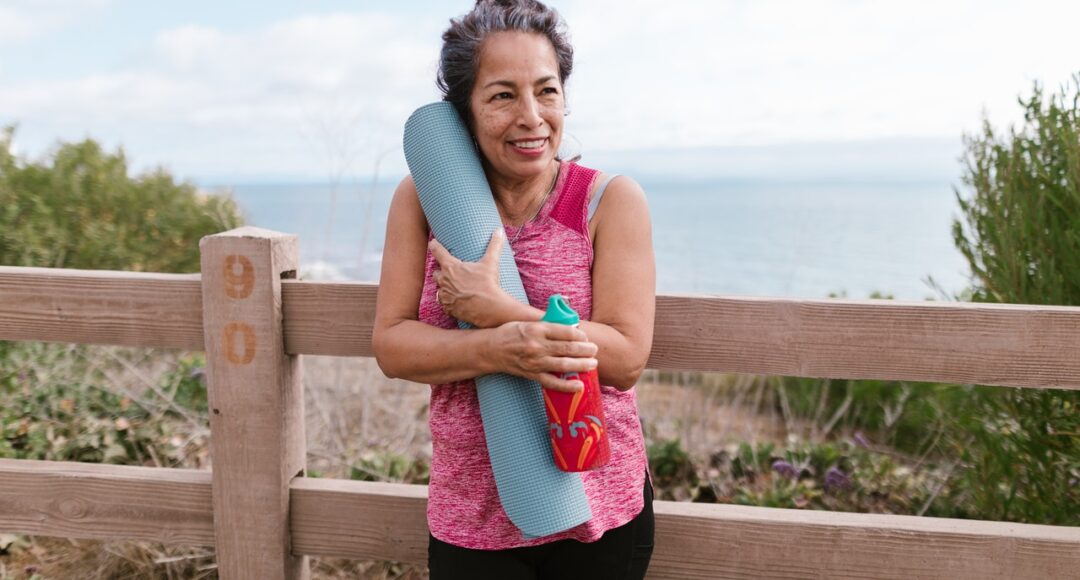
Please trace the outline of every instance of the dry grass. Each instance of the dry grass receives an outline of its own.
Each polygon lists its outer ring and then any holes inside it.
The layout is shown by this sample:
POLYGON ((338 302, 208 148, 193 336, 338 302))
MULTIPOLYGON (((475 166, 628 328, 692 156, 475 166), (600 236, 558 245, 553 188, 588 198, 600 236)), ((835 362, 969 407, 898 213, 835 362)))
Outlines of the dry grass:
POLYGON ((385 377, 372 359, 305 356, 304 371, 308 468, 327 478, 349 478, 350 468, 359 467, 364 457, 376 453, 431 460, 431 442, 427 424, 429 386, 385 377))
MULTIPOLYGON (((375 455, 412 458, 428 463, 432 450, 427 422, 429 386, 384 377, 372 359, 304 356, 306 431, 309 470, 322 477, 347 478, 365 469, 375 455)), ((680 439, 690 454, 701 459, 725 445, 738 441, 783 438, 787 428, 782 418, 768 411, 765 386, 756 377, 659 373, 647 371, 638 386, 639 407, 648 439, 680 439)), ((0 558, 0 580, 37 578, 41 579, 216 578, 212 548, 178 548, 146 543, 20 537, 0 558)), ((105 374, 109 386, 161 417, 175 406, 166 375, 186 353, 94 346, 80 355, 105 374)), ((394 563, 311 558, 313 579, 365 578, 378 580, 427 578, 425 569, 394 563)), ((205 416, 185 409, 177 421, 187 435, 178 443, 185 467, 204 468, 208 465, 208 422, 205 416)), ((51 381, 78 380, 77 365, 65 366, 61 357, 49 360, 50 368, 40 370, 51 381)), ((385 473, 365 473, 369 476, 387 478, 385 473)))
POLYGON ((648 440, 678 440, 693 458, 704 459, 717 450, 738 442, 774 441, 782 442, 795 427, 792 419, 775 412, 772 402, 773 392, 760 376, 712 373, 674 373, 646 371, 636 387, 639 412, 648 440))

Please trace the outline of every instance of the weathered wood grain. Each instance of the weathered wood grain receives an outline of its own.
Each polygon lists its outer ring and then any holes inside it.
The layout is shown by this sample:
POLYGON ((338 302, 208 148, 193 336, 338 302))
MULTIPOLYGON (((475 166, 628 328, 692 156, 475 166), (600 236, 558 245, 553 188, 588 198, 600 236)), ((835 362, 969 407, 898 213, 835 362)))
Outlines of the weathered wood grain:
POLYGON ((214 545, 210 471, 204 471, 46 461, 0 459, 0 531, 59 537, 150 541, 176 545, 214 545))
POLYGON ((657 319, 649 368, 812 377, 903 380, 1050 388, 1080 389, 1080 312, 1080 308, 1025 305, 1003 305, 875 300, 809 300, 780 298, 658 296, 657 319))
MULTIPOLYGON (((654 505, 657 523, 656 544, 649 579, 736 578, 928 578, 955 579, 1072 578, 1080 565, 1080 528, 900 516, 855 514, 657 501, 654 505)), ((426 563, 427 532, 425 517, 426 487, 333 480, 296 479, 292 486, 294 548, 309 555, 426 563)))
MULTIPOLYGON (((734 578, 825 578, 1058 579, 1075 578, 1080 565, 1080 528, 963 520, 794 510, 657 501, 654 505, 657 520, 656 543, 649 579, 734 578)), ((38 461, 0 460, 0 531, 69 537, 148 540, 176 544, 204 545, 214 542, 210 493, 211 479, 209 472, 38 461)), ((426 563, 426 486, 297 478, 290 483, 292 549, 299 554, 426 563)))
MULTIPOLYGON (((670 370, 730 372, 813 377, 931 381, 1044 388, 1080 389, 1080 308, 1043 306, 862 300, 804 299, 659 295, 657 301, 654 341, 648 368, 670 370)), ((361 283, 318 283, 284 281, 286 341, 288 352, 345 356, 371 356, 371 334, 377 285, 361 283), (302 296, 302 304, 293 305, 293 299, 302 296)))
POLYGON ((426 520, 427 486, 327 479, 297 478, 291 485, 291 526, 294 550, 302 554, 363 559, 389 560, 424 564, 427 560, 428 529, 426 520))
POLYGON ((0 340, 44 341, 132 346, 176 348, 192 350, 203 350, 202 305, 199 274, 169 274, 39 268, 20 268, 0 266, 0 340))
POLYGON ((304 472, 305 452, 303 390, 299 357, 284 352, 281 276, 294 274, 298 260, 297 237, 249 227, 204 237, 200 243, 202 280, 204 344, 206 351, 213 473, 213 497, 218 573, 225 580, 247 578, 291 580, 309 577, 308 559, 292 555, 288 520, 290 480, 304 472))
POLYGON ((342 356, 373 356, 371 342, 378 285, 370 283, 313 282, 290 280, 285 280, 282 284, 286 333, 285 343, 287 352, 299 354, 312 354, 342 356))
MULTIPOLYGON (((1080 328, 1080 307, 891 301, 659 295, 653 349, 647 367, 668 370, 731 372, 793 376, 928 381, 1047 388, 1080 389, 1080 328)), ((202 349, 201 322, 194 314, 201 305, 197 276, 0 267, 0 340, 43 340, 202 349)), ((288 353, 345 356, 372 356, 371 337, 377 287, 372 283, 281 281, 286 349, 288 353)))
POLYGON ((1080 528, 907 516, 859 514, 656 501, 656 548, 650 570, 649 578, 696 579, 740 579, 745 578, 818 579, 911 578, 953 580, 1024 579, 1075 579, 1080 568, 1080 528))

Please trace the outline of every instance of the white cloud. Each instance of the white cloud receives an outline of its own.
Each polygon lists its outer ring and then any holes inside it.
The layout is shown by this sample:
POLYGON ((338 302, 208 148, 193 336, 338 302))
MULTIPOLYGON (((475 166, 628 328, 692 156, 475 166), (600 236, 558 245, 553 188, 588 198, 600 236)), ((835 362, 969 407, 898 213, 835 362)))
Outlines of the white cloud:
POLYGON ((41 25, 9 6, 0 6, 0 43, 6 44, 25 40, 37 34, 41 25))
POLYGON ((88 15, 102 11, 112 4, 114 0, 7 0, 0 7, 0 46, 22 43, 45 34, 58 31, 77 22, 88 15))
POLYGON ((13 111, 25 124, 44 123, 56 134, 65 135, 74 126, 95 135, 135 135, 134 142, 125 137, 125 146, 144 155, 160 152, 181 171, 198 173, 263 172, 319 174, 326 171, 328 149, 368 147, 385 148, 384 142, 399 138, 400 127, 411 108, 436 96, 433 81, 438 32, 419 28, 402 16, 371 13, 304 16, 278 22, 254 31, 237 33, 204 26, 185 26, 159 32, 143 63, 114 72, 91 74, 72 79, 22 83, 0 93, 0 110, 13 111), (170 152, 165 143, 149 143, 164 136, 172 143, 184 144, 170 152), (336 141, 328 146, 316 141, 329 139, 336 141))
MULTIPOLYGON (((977 126, 984 108, 998 124, 1016 119, 1015 97, 1038 78, 1056 86, 1077 69, 1078 41, 1071 28, 1080 18, 1080 3, 1033 0, 1026 3, 915 0, 904 4, 847 0, 734 2, 623 0, 582 0, 559 5, 570 24, 578 60, 569 89, 571 111, 567 126, 586 150, 758 144, 923 136, 954 137, 977 126)), ((8 81, 0 95, 0 111, 21 123, 20 140, 31 151, 57 138, 76 139, 88 134, 110 143, 120 142, 148 163, 167 161, 181 174, 324 174, 358 158, 356 171, 365 172, 373 158, 398 140, 404 119, 417 105, 438 98, 434 82, 440 35, 449 15, 386 10, 298 16, 241 31, 206 24, 177 26, 160 32, 128 59, 73 78, 8 81)), ((85 14, 108 5, 108 0, 20 2, 0 6, 0 31, 27 37, 53 30, 72 17, 58 13, 85 14)), ((387 163, 402 171, 399 157, 387 163)))
POLYGON ((983 106, 998 120, 1014 120, 1016 93, 1028 91, 1032 78, 1063 82, 1077 66, 1074 56, 1080 52, 1073 25, 1080 17, 1080 4, 1061 2, 921 2, 893 3, 836 0, 809 2, 671 2, 659 8, 656 2, 591 0, 565 10, 577 42, 579 65, 570 91, 582 141, 633 145, 642 141, 686 145, 762 143, 920 135, 951 136, 976 127, 983 106))

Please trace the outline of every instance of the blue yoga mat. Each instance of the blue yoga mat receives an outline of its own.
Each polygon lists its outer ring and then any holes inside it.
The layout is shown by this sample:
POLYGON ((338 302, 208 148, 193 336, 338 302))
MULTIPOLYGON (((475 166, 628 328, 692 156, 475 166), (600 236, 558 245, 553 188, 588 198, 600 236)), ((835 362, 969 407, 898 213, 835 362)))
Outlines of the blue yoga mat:
MULTIPOLYGON (((579 474, 561 472, 554 466, 541 388, 537 382, 506 374, 478 376, 476 382, 484 431, 500 500, 511 521, 528 537, 540 537, 566 530, 589 520, 592 516, 579 474)), ((478 261, 486 251, 492 234, 502 223, 470 134, 452 105, 444 101, 420 107, 406 122, 404 134, 404 152, 425 214, 435 236, 455 257, 464 261, 478 261)), ((528 303, 509 244, 504 244, 500 258, 500 283, 505 291, 519 301, 528 303)), ((462 329, 469 326, 459 321, 462 329)))

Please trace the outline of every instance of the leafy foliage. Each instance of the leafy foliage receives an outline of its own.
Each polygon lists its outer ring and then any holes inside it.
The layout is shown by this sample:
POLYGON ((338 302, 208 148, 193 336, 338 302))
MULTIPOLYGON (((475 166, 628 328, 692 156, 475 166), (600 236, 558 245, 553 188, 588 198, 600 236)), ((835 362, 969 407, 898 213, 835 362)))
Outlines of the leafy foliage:
POLYGON ((678 439, 663 441, 655 441, 650 443, 647 448, 649 469, 656 492, 655 499, 683 501, 692 499, 696 500, 700 495, 701 489, 695 466, 689 455, 683 448, 678 439))
POLYGON ((974 301, 988 302, 1070 305, 1080 304, 1080 181, 1080 75, 1074 78, 1074 93, 1070 96, 1065 88, 1048 98, 1037 82, 1029 99, 1018 99, 1024 110, 1024 124, 1002 136, 985 119, 981 134, 966 137, 965 172, 962 180, 971 194, 967 198, 957 189, 956 196, 962 210, 964 222, 953 221, 953 236, 956 245, 968 260, 976 281, 974 301))
MULTIPOLYGON (((107 357, 104 348, 21 342, 8 358, 0 358, 0 457, 6 458, 165 466, 199 466, 207 460, 207 436, 205 410, 201 413, 182 406, 177 400, 184 380, 175 373, 164 374, 160 383, 136 392, 112 383, 108 359, 115 361, 112 365, 132 365, 125 358, 135 351, 111 348, 107 357), (87 365, 87 352, 96 361, 87 365)), ((182 355, 175 368, 184 368, 201 363, 202 355, 182 355)))
MULTIPOLYGON (((985 120, 981 133, 967 137, 964 182, 969 196, 956 191, 964 219, 953 222, 954 241, 969 262, 975 279, 973 301, 1080 306, 1080 74, 1069 85, 1048 96, 1037 82, 1030 97, 1018 99, 1024 110, 1023 124, 1001 135, 985 120)), ((1080 391, 996 389, 975 391, 970 412, 963 415, 971 437, 955 441, 962 448, 966 466, 964 473, 978 504, 992 510, 992 519, 1077 524, 1080 520, 1080 391)))
POLYGON ((429 483, 430 467, 427 462, 421 458, 415 458, 384 450, 366 450, 349 468, 349 478, 353 480, 366 481, 388 481, 402 483, 425 484, 429 483))
POLYGON ((10 151, 15 129, 10 127, 0 131, 0 265, 167 272, 197 272, 199 268, 198 240, 203 236, 236 227, 242 223, 237 207, 229 197, 200 195, 193 184, 177 182, 162 169, 131 178, 124 152, 108 153, 94 140, 61 144, 45 161, 34 163, 15 157, 10 151))
POLYGON ((733 444, 714 453, 706 465, 692 463, 677 440, 659 441, 649 447, 658 497, 794 509, 816 509, 868 513, 921 514, 944 517, 962 517, 970 514, 955 499, 964 492, 961 487, 951 485, 950 468, 920 462, 884 447, 870 445, 861 435, 832 441, 816 442, 792 438, 785 446, 769 441, 733 444), (656 466, 670 462, 674 457, 681 470, 692 472, 692 476, 664 477, 655 475, 656 466))

